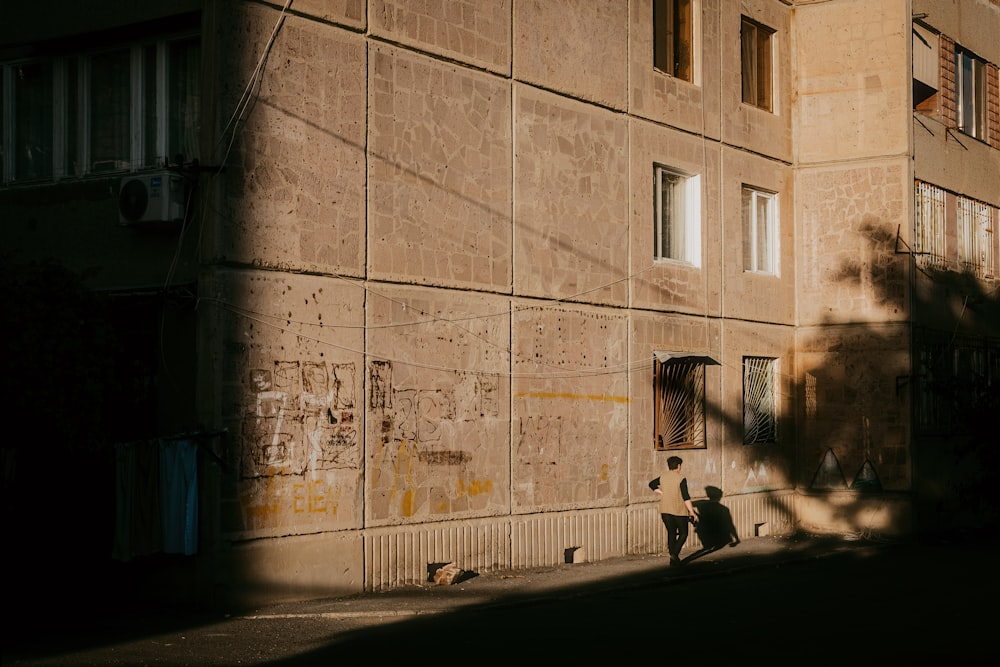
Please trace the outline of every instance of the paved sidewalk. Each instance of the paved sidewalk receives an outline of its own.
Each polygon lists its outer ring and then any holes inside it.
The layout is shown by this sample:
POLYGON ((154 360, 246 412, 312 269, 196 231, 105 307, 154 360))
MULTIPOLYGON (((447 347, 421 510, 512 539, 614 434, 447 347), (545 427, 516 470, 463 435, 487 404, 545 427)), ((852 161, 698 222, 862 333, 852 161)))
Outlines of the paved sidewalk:
POLYGON ((647 586, 652 579, 685 580, 722 575, 749 568, 776 567, 799 561, 822 558, 844 553, 885 548, 890 543, 842 536, 795 535, 746 539, 734 546, 704 553, 688 548, 682 554, 684 565, 670 567, 666 555, 638 555, 584 563, 561 564, 550 567, 483 573, 466 573, 468 578, 451 585, 425 584, 404 586, 390 591, 363 593, 341 597, 276 604, 241 614, 242 618, 393 618, 444 613, 468 606, 487 606, 531 603, 532 599, 557 597, 565 598, 636 586, 647 586))

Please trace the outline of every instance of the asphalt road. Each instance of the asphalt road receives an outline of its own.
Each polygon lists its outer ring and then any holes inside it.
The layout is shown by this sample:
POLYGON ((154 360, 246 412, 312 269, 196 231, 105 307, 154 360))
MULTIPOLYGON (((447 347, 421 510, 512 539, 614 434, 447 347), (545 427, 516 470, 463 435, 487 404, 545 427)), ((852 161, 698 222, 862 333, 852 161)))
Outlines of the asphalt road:
POLYGON ((566 588, 542 597, 528 597, 499 604, 394 620, 363 615, 201 618, 166 615, 88 624, 87 632, 41 636, 4 652, 3 665, 39 666, 126 665, 327 665, 405 660, 421 663, 579 665, 683 661, 694 666, 741 662, 807 666, 923 663, 938 659, 945 664, 998 657, 996 620, 1000 586, 993 550, 982 547, 908 545, 755 568, 685 581, 648 573, 598 588, 566 588))

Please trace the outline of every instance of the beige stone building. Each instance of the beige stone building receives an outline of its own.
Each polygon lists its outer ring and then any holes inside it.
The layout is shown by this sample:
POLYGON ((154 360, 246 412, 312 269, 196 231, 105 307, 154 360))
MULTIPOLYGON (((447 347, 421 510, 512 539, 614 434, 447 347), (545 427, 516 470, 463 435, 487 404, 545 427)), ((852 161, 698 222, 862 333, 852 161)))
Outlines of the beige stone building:
MULTIPOLYGON (((728 516, 741 539, 802 530, 884 536, 983 527, 994 515, 990 499, 974 493, 993 478, 990 418, 1000 392, 1000 92, 1000 4, 994 0, 273 0, 185 0, 169 6, 105 0, 100 11, 65 2, 22 4, 0 30, 1 217, 10 266, 53 258, 107 303, 114 363, 86 491, 108 529, 106 551, 126 568, 172 571, 170 592, 258 600, 387 588, 426 579, 429 567, 448 562, 478 572, 663 551, 666 537, 648 484, 676 454, 705 514, 728 516), (979 502, 967 525, 953 525, 952 511, 979 502)), ((11 498, 22 498, 42 482, 24 461, 77 460, 43 430, 40 447, 4 449, 11 498)))

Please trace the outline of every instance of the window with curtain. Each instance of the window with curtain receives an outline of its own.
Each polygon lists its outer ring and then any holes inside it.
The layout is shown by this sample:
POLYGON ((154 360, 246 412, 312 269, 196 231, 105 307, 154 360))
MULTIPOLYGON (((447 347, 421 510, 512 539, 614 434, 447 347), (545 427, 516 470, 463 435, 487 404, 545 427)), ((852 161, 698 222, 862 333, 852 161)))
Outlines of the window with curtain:
POLYGON ((129 50, 122 50, 91 56, 90 63, 89 109, 90 167, 90 173, 127 170, 131 167, 131 119, 132 99, 131 74, 132 58, 129 50))
POLYGON ((693 0, 653 0, 654 49, 654 68, 676 78, 690 82, 694 81, 694 31, 693 0))
POLYGON ((777 198, 776 194, 744 186, 742 190, 742 200, 744 263, 744 271, 777 274, 778 270, 777 254, 778 244, 777 221, 777 198))
POLYGON ((701 231, 700 200, 700 178, 654 164, 654 259, 666 259, 679 261, 698 266, 701 259, 700 237, 701 231))
POLYGON ((6 81, 0 108, 0 174, 0 182, 25 182, 124 172, 165 166, 180 154, 188 161, 199 156, 200 80, 200 38, 192 36, 166 38, 79 54, 26 62, 0 63, 0 81, 6 81))
POLYGON ((4 100, 11 109, 3 114, 12 118, 13 141, 4 140, 4 145, 12 145, 12 175, 19 180, 29 181, 51 178, 53 171, 54 128, 53 110, 54 80, 52 62, 34 62, 19 64, 8 68, 13 100, 4 100))
POLYGON ((772 37, 775 31, 746 17, 741 18, 741 52, 742 98, 743 103, 755 106, 767 111, 773 111, 772 90, 772 37))

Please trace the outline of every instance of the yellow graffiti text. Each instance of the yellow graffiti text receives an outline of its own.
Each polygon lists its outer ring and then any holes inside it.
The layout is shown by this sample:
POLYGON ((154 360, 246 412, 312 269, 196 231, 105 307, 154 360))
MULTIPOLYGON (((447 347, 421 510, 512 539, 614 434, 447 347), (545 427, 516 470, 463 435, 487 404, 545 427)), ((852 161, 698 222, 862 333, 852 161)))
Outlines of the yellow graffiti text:
POLYGON ((567 399, 572 400, 602 401, 620 403, 628 403, 630 399, 626 396, 612 396, 600 394, 581 394, 558 392, 523 392, 515 395, 515 398, 567 399))

